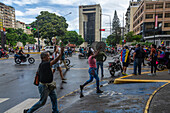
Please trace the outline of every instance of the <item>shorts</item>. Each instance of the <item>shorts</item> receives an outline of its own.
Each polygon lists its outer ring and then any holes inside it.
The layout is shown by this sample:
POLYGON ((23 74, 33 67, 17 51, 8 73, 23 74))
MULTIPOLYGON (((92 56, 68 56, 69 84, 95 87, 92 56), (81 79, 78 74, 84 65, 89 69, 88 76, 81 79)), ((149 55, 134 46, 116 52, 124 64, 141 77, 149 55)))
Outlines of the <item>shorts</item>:
POLYGON ((129 63, 127 62, 121 62, 123 63, 123 67, 128 67, 129 63))
POLYGON ((59 65, 61 64, 57 63, 53 65, 52 68, 52 69, 56 69, 56 68, 61 66, 59 65))

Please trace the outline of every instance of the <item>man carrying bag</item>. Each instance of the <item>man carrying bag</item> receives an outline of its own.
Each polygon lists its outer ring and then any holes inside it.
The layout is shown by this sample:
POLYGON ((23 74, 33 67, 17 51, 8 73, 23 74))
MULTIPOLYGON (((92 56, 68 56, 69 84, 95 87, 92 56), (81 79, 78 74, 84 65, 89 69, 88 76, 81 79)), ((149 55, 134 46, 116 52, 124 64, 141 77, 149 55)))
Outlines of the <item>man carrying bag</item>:
POLYGON ((50 56, 48 52, 42 52, 40 56, 41 56, 42 61, 39 66, 38 72, 39 78, 39 83, 38 87, 40 95, 40 100, 29 109, 25 109, 24 112, 25 113, 32 113, 44 105, 45 105, 45 104, 47 100, 48 96, 50 96, 50 100, 51 98, 53 112, 51 113, 59 113, 57 103, 57 98, 56 94, 54 90, 56 88, 56 84, 53 80, 53 74, 51 68, 51 66, 57 63, 57 62, 60 58, 63 53, 64 49, 65 48, 61 48, 61 52, 58 57, 57 56, 54 60, 50 61, 50 56))

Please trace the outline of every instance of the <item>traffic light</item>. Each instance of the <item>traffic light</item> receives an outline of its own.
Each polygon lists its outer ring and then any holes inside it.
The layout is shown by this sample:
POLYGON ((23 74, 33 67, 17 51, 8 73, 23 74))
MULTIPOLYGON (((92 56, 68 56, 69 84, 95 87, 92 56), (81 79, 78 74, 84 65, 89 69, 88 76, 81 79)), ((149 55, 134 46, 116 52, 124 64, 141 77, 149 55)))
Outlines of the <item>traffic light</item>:
POLYGON ((124 40, 124 43, 126 43, 126 40, 124 40))
POLYGON ((26 29, 30 29, 30 27, 28 26, 26 26, 26 29))
POLYGON ((36 31, 36 28, 34 28, 32 29, 36 31))

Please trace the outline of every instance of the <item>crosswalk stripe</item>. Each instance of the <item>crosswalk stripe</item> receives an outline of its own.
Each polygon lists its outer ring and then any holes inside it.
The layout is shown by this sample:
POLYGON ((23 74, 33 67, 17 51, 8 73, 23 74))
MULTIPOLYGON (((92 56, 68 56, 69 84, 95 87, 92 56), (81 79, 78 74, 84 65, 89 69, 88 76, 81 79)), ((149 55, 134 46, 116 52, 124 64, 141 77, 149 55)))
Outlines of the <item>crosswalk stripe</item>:
POLYGON ((2 103, 10 99, 8 98, 0 98, 0 103, 2 103))
POLYGON ((31 107, 37 102, 38 102, 39 99, 35 98, 30 98, 26 100, 21 103, 6 111, 3 113, 23 113, 23 110, 26 109, 30 108, 31 107))

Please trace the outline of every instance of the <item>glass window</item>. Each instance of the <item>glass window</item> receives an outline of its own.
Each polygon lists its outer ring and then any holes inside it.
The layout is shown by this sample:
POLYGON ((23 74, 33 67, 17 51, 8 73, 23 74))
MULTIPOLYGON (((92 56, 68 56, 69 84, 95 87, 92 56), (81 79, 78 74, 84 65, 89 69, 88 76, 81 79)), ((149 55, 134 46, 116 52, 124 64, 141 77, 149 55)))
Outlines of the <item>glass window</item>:
POLYGON ((170 8, 170 3, 166 3, 165 9, 166 8, 170 8))
POLYGON ((147 4, 146 7, 146 9, 153 9, 153 5, 151 4, 147 4))
POLYGON ((170 13, 165 13, 165 18, 170 18, 170 13))
POLYGON ((158 16, 158 18, 162 18, 163 16, 163 14, 157 14, 158 16))
POLYGON ((156 4, 155 8, 156 6, 156 9, 163 8, 163 4, 156 4))
POLYGON ((164 27, 170 27, 170 23, 166 23, 165 22, 164 27))
POLYGON ((146 14, 146 19, 152 19, 153 18, 153 14, 146 14))

